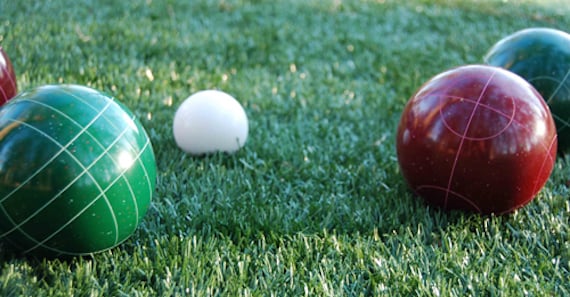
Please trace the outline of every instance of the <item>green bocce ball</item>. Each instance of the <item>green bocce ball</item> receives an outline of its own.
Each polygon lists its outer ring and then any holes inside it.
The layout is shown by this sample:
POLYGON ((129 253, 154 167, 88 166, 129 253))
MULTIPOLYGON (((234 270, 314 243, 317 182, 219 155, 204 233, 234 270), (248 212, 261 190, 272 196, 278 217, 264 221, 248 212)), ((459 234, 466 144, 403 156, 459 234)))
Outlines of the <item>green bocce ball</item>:
POLYGON ((132 234, 146 213, 153 195, 156 179, 156 163, 150 140, 141 124, 126 107, 114 99, 88 87, 73 85, 49 85, 21 93, 0 109, 0 238, 10 245, 18 252, 49 256, 90 254, 117 246, 132 234))

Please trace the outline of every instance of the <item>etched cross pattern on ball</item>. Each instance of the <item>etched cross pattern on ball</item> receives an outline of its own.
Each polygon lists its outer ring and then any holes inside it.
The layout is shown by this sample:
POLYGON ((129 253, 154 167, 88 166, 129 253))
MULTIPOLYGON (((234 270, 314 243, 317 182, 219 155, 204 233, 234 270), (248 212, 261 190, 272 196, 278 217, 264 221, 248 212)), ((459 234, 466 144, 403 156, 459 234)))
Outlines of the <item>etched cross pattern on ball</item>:
POLYGON ((155 169, 148 170, 143 159, 154 159, 149 139, 137 124, 134 116, 124 114, 116 102, 109 100, 96 100, 101 95, 93 94, 87 99, 73 91, 62 88, 55 91, 59 97, 66 97, 66 105, 32 96, 20 98, 11 107, 12 117, 2 115, 2 121, 10 124, 16 124, 19 133, 28 133, 53 153, 24 177, 0 201, 0 208, 12 227, 3 229, 0 237, 5 237, 16 246, 25 244, 19 247, 26 253, 39 249, 64 254, 85 254, 82 248, 66 249, 66 239, 71 233, 78 240, 89 242, 105 241, 108 248, 117 245, 133 232, 145 212, 153 190, 155 169), (34 193, 43 198, 29 209, 23 207, 17 212, 9 212, 7 204, 14 203, 31 187, 40 188, 38 184, 48 176, 52 168, 65 168, 71 173, 58 184, 52 181, 51 195, 34 193), (44 216, 52 216, 58 207, 72 206, 68 214, 64 211, 58 216, 50 218, 57 222, 38 231, 36 226, 45 220, 44 216), (82 238, 82 232, 76 228, 82 228, 99 234, 97 238, 82 238), (18 113, 19 105, 34 109, 34 114, 18 113), (68 108, 69 104, 75 104, 72 114, 68 108), (16 232, 17 243, 13 241, 16 232), (141 201, 140 195, 147 196, 141 201))
MULTIPOLYGON (((418 186, 416 190, 419 191, 424 188, 431 188, 441 190, 445 192, 445 196, 443 204, 446 209, 450 195, 463 200, 474 208, 478 212, 482 211, 477 204, 468 197, 452 190, 452 183, 459 158, 462 152, 463 146, 466 140, 477 141, 489 140, 498 136, 506 131, 513 123, 518 125, 520 129, 529 130, 526 125, 515 120, 515 113, 517 109, 516 103, 510 96, 503 99, 512 102, 512 108, 506 112, 492 106, 482 101, 489 85, 493 79, 495 73, 492 73, 488 80, 485 84, 476 100, 465 97, 447 96, 441 96, 441 100, 454 99, 459 99, 462 104, 472 104, 473 108, 471 114, 469 115, 465 126, 458 128, 454 127, 447 122, 443 113, 443 109, 440 109, 441 120, 447 129, 457 136, 460 140, 453 162, 446 187, 441 187, 433 185, 424 185, 418 186), (496 132, 487 136, 475 137, 469 136, 473 120, 479 109, 486 109, 496 114, 497 116, 506 118, 508 122, 503 126, 499 126, 496 132), (463 130, 462 134, 457 130, 463 130)), ((545 151, 551 151, 552 141, 549 147, 543 146, 545 151)), ((549 161, 553 162, 552 156, 546 155, 549 161)), ((512 209, 507 209, 506 212, 512 211, 512 209)), ((537 186, 535 182, 535 188, 537 186)))
POLYGON ((507 213, 529 202, 543 186, 554 165, 557 140, 552 119, 545 103, 531 86, 522 79, 509 72, 499 68, 486 66, 465 66, 444 73, 427 82, 410 100, 403 113, 398 130, 397 144, 399 160, 404 176, 414 191, 429 202, 446 209, 461 209, 484 213, 507 213))

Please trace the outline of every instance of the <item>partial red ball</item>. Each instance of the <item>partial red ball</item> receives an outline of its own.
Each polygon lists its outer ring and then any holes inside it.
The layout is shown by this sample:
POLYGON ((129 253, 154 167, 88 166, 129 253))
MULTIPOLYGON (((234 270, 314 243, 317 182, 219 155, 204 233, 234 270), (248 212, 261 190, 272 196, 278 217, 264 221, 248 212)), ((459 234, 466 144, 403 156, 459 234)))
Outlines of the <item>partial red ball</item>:
POLYGON ((522 78, 506 70, 491 66, 471 65, 457 68, 441 73, 428 81, 411 97, 402 114, 397 133, 397 155, 402 174, 412 190, 429 204, 448 210, 462 210, 488 214, 502 214, 511 212, 529 203, 543 187, 552 172, 556 156, 557 142, 556 130, 552 116, 545 102, 537 91, 522 78))
POLYGON ((0 47, 0 106, 12 98, 17 94, 17 86, 15 73, 11 62, 2 47, 0 47))

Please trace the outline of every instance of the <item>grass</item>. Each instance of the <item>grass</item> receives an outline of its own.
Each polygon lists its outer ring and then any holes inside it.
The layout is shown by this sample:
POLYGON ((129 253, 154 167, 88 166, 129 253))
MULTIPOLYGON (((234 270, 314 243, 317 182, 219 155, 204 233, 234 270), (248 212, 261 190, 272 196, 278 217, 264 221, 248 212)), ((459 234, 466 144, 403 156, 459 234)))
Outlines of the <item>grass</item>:
POLYGON ((0 249, 0 296, 11 296, 389 296, 570 296, 570 253, 568 159, 560 156, 550 181, 534 201, 514 214, 499 217, 445 212, 428 207, 410 193, 399 171, 395 150, 395 129, 405 102, 425 80, 449 68, 465 64, 482 63, 482 56, 497 40, 517 30, 534 26, 569 29, 568 8, 561 2, 549 5, 544 1, 406 1, 321 1, 207 0, 60 1, 0 0, 0 44, 6 49, 16 69, 20 90, 51 83, 81 83, 112 94, 137 114, 150 135, 157 158, 158 182, 152 205, 137 231, 121 246, 92 256, 63 259, 42 259, 18 256, 0 249), (250 120, 250 140, 236 155, 187 156, 177 149, 170 128, 176 107, 191 93, 208 88, 221 89, 235 96, 244 105, 250 120))

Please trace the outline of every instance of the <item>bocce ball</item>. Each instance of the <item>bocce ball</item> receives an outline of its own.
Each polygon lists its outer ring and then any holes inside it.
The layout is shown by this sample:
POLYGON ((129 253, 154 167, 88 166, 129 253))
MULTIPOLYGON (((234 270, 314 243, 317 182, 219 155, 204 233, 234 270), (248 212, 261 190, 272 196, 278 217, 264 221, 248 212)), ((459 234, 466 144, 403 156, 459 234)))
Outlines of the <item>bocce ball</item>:
POLYGON ((478 65, 468 65, 446 71, 430 79, 412 96, 403 110, 397 131, 397 156, 402 174, 412 190, 429 204, 448 210, 461 210, 486 214, 502 214, 511 212, 529 203, 541 189, 549 178, 555 161, 557 141, 555 126, 547 105, 536 90, 522 78, 511 72, 497 67, 478 65))
POLYGON ((19 252, 50 256, 88 254, 108 249, 119 244, 131 235, 147 211, 153 193, 156 180, 156 163, 151 143, 141 124, 126 107, 117 101, 91 88, 74 85, 48 85, 21 93, 6 104, 0 111, 0 237, 13 246, 19 252))
POLYGON ((217 90, 204 90, 196 93, 187 98, 179 107, 175 114, 173 124, 173 132, 175 141, 179 148, 188 153, 194 155, 221 152, 231 153, 235 152, 245 145, 248 135, 248 118, 242 106, 235 98, 228 94, 217 90))
POLYGON ((487 64, 505 68, 523 77, 535 87, 550 107, 558 132, 558 150, 562 153, 570 149, 570 34, 555 29, 543 28, 530 28, 517 32, 502 39, 491 48, 484 59, 487 64))
POLYGON ((13 66, 5 51, 0 46, 0 106, 15 96, 17 92, 17 85, 15 73, 13 66))

